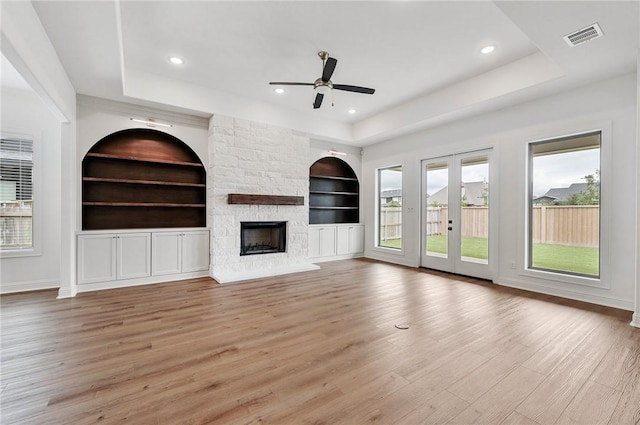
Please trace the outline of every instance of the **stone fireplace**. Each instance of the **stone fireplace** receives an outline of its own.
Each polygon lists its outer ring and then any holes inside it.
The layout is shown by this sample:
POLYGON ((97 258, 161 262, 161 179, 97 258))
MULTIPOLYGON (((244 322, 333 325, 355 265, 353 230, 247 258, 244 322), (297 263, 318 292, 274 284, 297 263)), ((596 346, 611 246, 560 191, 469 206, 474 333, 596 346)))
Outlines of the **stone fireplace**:
MULTIPOLYGON (((221 284, 249 279, 317 269, 318 267, 308 261, 309 137, 293 130, 275 127, 259 123, 214 114, 210 121, 209 136, 209 166, 207 189, 208 222, 211 229, 211 276, 221 284), (243 240, 240 224, 254 222, 286 222, 284 239, 285 249, 263 255, 241 255, 243 240), (303 205, 257 205, 229 203, 229 194, 249 194, 275 196, 295 196, 304 198, 303 205)), ((250 243, 254 246, 262 242, 257 240, 250 243)))
POLYGON ((283 252, 286 252, 286 222, 241 222, 241 238, 240 255, 256 255, 283 252))

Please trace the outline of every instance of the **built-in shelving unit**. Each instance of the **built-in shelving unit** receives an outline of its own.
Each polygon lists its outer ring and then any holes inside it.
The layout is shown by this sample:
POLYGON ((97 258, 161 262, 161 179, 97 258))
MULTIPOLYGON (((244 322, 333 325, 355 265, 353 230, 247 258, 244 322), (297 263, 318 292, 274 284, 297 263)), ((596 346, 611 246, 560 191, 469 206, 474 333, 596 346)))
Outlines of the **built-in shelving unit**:
POLYGON ((204 167, 195 153, 182 141, 166 133, 150 129, 130 129, 111 134, 95 144, 83 159, 82 176, 82 216, 83 230, 97 230, 143 228, 204 227, 206 222, 206 177, 204 167))
POLYGON ((309 224, 357 223, 359 219, 359 184, 355 173, 347 163, 335 157, 326 157, 315 162, 310 169, 309 224))

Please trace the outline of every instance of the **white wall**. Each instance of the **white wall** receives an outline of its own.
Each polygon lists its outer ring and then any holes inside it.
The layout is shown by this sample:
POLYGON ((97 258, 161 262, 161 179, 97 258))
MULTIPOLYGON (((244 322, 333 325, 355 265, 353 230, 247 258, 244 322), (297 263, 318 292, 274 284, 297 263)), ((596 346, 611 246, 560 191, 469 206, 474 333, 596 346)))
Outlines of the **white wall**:
POLYGON ((60 266, 61 174, 61 124, 35 93, 27 91, 3 88, 1 93, 2 97, 1 119, 3 132, 26 136, 34 139, 34 158, 35 162, 34 177, 34 209, 39 212, 34 217, 34 256, 4 258, 0 259, 0 291, 4 293, 60 287, 60 266))
MULTIPOLYGON (((32 2, 1 2, 0 24, 1 42, 0 46, 3 54, 36 92, 60 122, 61 151, 55 156, 61 160, 61 187, 72 187, 76 179, 75 169, 76 113, 76 104, 75 91, 31 3, 32 2)), ((77 219, 76 208, 76 191, 66 190, 61 192, 61 219, 55 227, 60 227, 60 236, 57 247, 60 251, 60 284, 59 297, 75 296, 75 244, 74 231, 77 219)))
POLYGON ((117 131, 133 128, 150 128, 173 135, 191 147, 206 167, 208 163, 207 144, 208 126, 209 118, 195 116, 153 108, 124 103, 88 96, 78 95, 78 138, 77 145, 78 163, 82 160, 92 146, 103 138, 117 131), (153 118, 158 122, 173 124, 173 127, 150 127, 143 123, 135 122, 130 118, 145 119, 153 118))
POLYGON ((640 328, 640 244, 640 194, 637 193, 640 189, 640 48, 638 51, 637 73, 636 78, 637 83, 636 88, 637 97, 636 110, 636 119, 637 117, 636 128, 637 132, 636 139, 636 177, 637 184, 636 197, 636 216, 637 220, 636 227, 636 248, 635 252, 636 262, 636 281, 635 304, 635 311, 632 322, 632 325, 640 328))
MULTIPOLYGON (((635 266, 635 235, 628 230, 635 228, 637 182, 635 158, 636 134, 636 74, 629 74, 568 92, 394 139, 365 148, 363 158, 362 201, 365 206, 365 256, 412 266, 419 266, 420 201, 420 160, 433 157, 490 147, 494 148, 494 157, 498 164, 498 261, 493 280, 501 284, 632 310, 634 306, 635 266), (603 217, 602 241, 603 249, 609 248, 602 265, 602 285, 595 287, 531 276, 524 271, 524 234, 526 142, 534 140, 569 134, 600 127, 609 128, 610 163, 602 165, 603 203, 607 202, 609 210, 615 211, 615 217, 603 217), (393 252, 375 247, 375 168, 403 164, 404 248, 402 252, 393 252), (510 269, 511 262, 516 262, 516 270, 510 269)), ((607 153, 603 136, 603 157, 607 153)))

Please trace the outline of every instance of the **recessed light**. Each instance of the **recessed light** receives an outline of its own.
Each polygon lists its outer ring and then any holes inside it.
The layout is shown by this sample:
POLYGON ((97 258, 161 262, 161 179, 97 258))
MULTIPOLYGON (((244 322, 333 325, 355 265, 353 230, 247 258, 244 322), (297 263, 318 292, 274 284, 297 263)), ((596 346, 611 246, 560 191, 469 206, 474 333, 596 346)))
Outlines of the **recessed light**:
POLYGON ((282 94, 286 91, 282 88, 279 87, 274 89, 274 92, 278 94, 282 94))
POLYGON ((170 62, 176 65, 180 65, 184 64, 184 60, 182 58, 175 56, 170 56, 169 59, 170 62))
POLYGON ((356 110, 354 109, 349 109, 348 112, 350 114, 355 114, 356 112, 356 110))
POLYGON ((480 50, 482 54, 487 54, 491 53, 495 50, 495 46, 491 45, 489 45, 484 47, 480 50))

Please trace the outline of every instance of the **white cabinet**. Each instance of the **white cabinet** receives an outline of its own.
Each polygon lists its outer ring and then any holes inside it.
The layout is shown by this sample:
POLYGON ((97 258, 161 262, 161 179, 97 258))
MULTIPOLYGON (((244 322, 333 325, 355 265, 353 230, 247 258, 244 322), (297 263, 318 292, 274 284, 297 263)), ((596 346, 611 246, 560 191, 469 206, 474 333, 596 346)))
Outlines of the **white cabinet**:
POLYGON ((209 269, 210 260, 209 239, 209 231, 205 230, 206 231, 196 231, 184 232, 182 238, 182 272, 186 272, 205 271, 209 269))
POLYGON ((97 235, 83 235, 78 237, 78 283, 82 284, 115 280, 116 278, 116 234, 101 234, 97 235))
POLYGON ((205 276, 209 268, 209 230, 162 230, 146 232, 126 231, 120 233, 92 232, 78 235, 78 284, 85 285, 83 291, 90 290, 182 279, 194 277, 205 276))
POLYGON ((336 230, 335 226, 330 226, 321 225, 323 226, 310 227, 309 232, 309 257, 312 258, 334 256, 336 253, 336 230))
POLYGON ((159 232, 152 235, 152 274, 155 276, 161 275, 181 273, 182 269, 182 232, 159 232))
POLYGON ((363 225, 357 224, 336 224, 334 225, 313 225, 309 226, 309 258, 318 261, 322 261, 360 256, 364 250, 364 229, 363 225))
POLYGON ((116 236, 117 248, 117 279, 130 279, 150 276, 150 263, 151 237, 151 233, 130 233, 126 234, 119 234, 116 236))
POLYGON ((154 232, 152 244, 152 274, 155 276, 208 270, 209 266, 209 231, 203 231, 175 232, 154 232))
POLYGON ((348 226, 341 226, 337 227, 337 255, 347 255, 360 253, 364 251, 364 227, 361 225, 350 225, 348 226))
POLYGON ((78 240, 78 284, 84 284, 122 279, 130 279, 150 276, 150 263, 151 233, 127 233, 125 234, 101 234, 79 235, 78 240))

